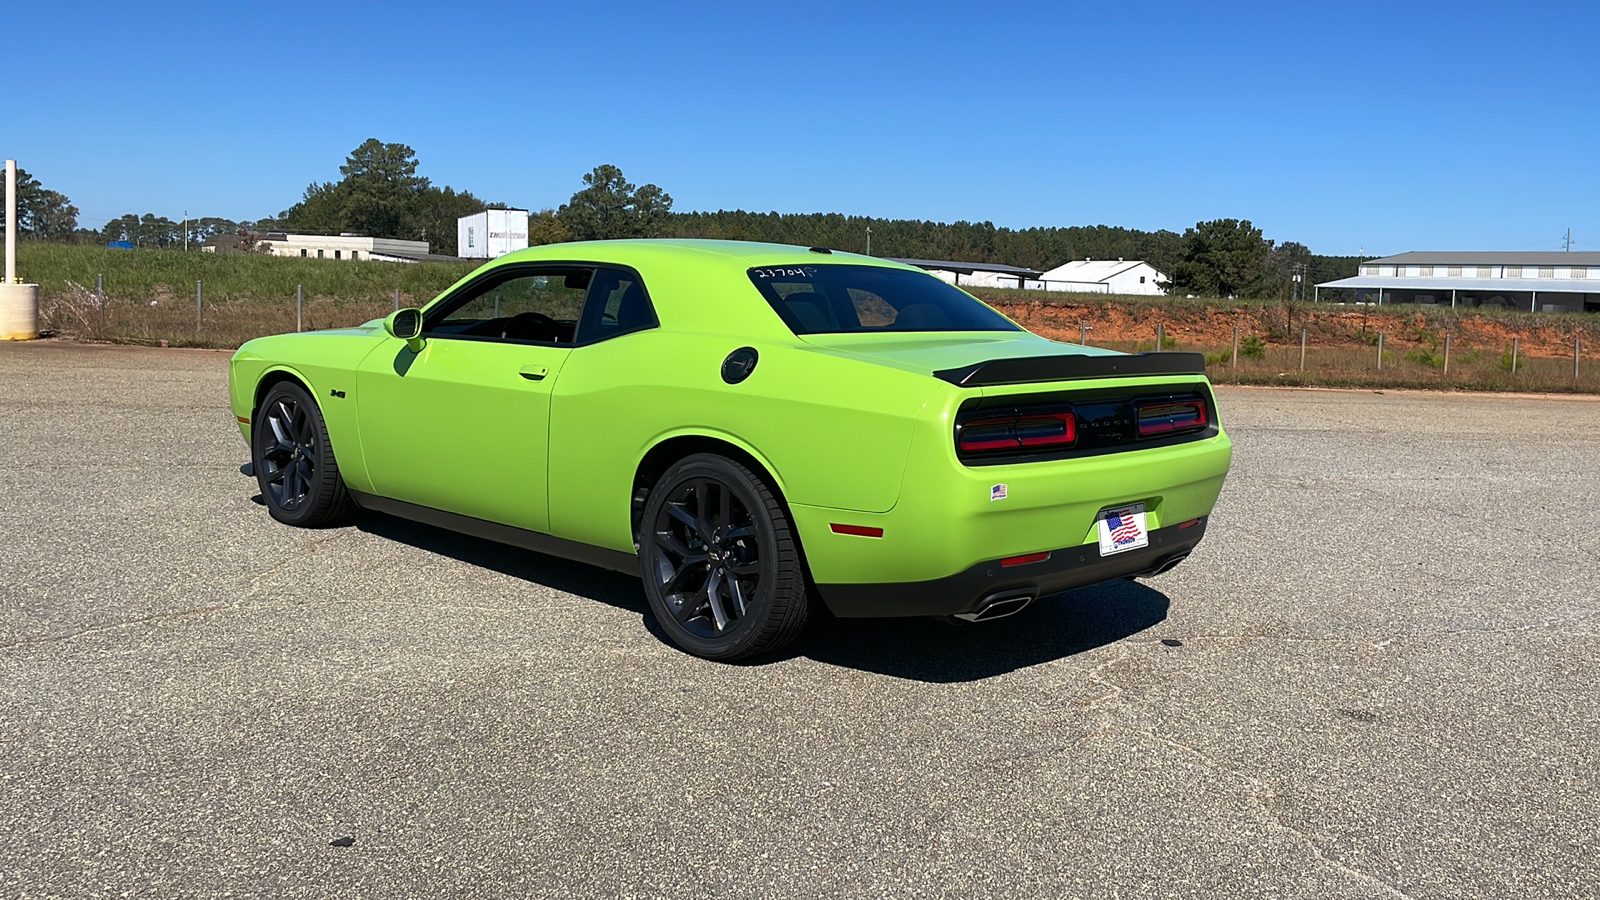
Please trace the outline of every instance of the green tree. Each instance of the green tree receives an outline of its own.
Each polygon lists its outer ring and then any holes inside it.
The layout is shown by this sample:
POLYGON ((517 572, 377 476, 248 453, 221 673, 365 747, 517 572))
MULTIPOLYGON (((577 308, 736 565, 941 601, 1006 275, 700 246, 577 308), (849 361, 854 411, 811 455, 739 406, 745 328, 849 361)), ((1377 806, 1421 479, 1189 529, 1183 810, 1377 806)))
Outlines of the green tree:
MULTIPOLYGON (((71 237, 77 227, 78 210, 65 195, 42 187, 37 179, 19 167, 17 171, 17 222, 19 238, 41 240, 63 240, 71 237)), ((11 224, 4 219, 5 211, 0 207, 0 235, 11 224)))
POLYGON ((572 240, 572 235, 569 229, 557 218, 555 210, 547 208, 530 214, 528 232, 530 246, 559 243, 572 240))
POLYGON ((1174 268, 1169 288, 1172 292, 1221 297, 1233 296, 1256 297, 1272 291, 1273 283, 1268 266, 1271 245, 1248 220, 1220 219, 1198 223, 1184 232, 1181 255, 1174 268))
POLYGON ((585 186, 557 211, 556 218, 576 240, 655 237, 664 236, 670 232, 671 197, 653 183, 637 187, 627 181, 619 168, 607 164, 598 166, 582 179, 585 186))

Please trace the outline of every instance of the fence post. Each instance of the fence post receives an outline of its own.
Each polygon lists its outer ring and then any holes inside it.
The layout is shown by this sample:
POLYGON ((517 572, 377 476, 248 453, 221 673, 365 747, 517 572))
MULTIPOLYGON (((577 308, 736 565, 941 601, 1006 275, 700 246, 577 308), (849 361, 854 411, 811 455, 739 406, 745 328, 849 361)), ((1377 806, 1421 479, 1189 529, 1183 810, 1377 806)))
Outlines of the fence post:
POLYGON ((1452 336, 1447 332, 1444 337, 1443 374, 1448 376, 1448 371, 1452 336))
POLYGON ((394 308, 397 312, 400 308, 401 293, 400 288, 396 287, 395 292, 394 308))
POLYGON ((103 314, 106 305, 104 287, 104 278, 103 273, 97 275, 97 287, 96 291, 97 295, 99 309, 103 314))
POLYGON ((1087 335, 1088 331, 1092 330, 1092 327, 1081 321, 1080 322, 1080 345, 1087 346, 1087 335))
POLYGON ((196 325, 198 331, 202 326, 203 314, 203 282, 197 280, 196 291, 196 310, 197 312, 196 325))
POLYGON ((1233 342, 1232 367, 1237 369, 1239 350, 1239 330, 1238 326, 1234 326, 1233 333, 1233 342))
POLYGON ((1581 337, 1575 334, 1574 341, 1574 379, 1579 378, 1580 369, 1579 365, 1581 346, 1581 337))
POLYGON ((1158 352, 1164 350, 1164 323, 1158 323, 1157 344, 1156 349, 1158 352))
POLYGON ((1514 336, 1513 340, 1511 366, 1511 374, 1515 374, 1517 370, 1518 358, 1518 347, 1519 339, 1514 336))
POLYGON ((303 330, 302 324, 303 320, 303 285, 297 285, 296 298, 296 329, 297 333, 303 330))
POLYGON ((1303 327, 1302 332, 1300 359, 1300 364, 1299 368, 1303 371, 1305 368, 1306 352, 1307 334, 1307 330, 1303 327))
POLYGON ((1385 337, 1384 332, 1379 332, 1377 346, 1377 370, 1381 372, 1385 337))

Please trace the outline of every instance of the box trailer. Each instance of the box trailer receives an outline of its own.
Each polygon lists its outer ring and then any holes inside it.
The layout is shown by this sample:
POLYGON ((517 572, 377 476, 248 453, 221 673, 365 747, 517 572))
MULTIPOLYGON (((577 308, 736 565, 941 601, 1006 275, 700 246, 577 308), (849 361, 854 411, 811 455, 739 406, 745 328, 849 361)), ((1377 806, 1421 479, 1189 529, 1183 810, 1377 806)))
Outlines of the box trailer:
POLYGON ((491 259, 528 246, 528 211, 513 209, 490 209, 473 215, 462 217, 458 220, 458 242, 457 255, 464 258, 491 259))

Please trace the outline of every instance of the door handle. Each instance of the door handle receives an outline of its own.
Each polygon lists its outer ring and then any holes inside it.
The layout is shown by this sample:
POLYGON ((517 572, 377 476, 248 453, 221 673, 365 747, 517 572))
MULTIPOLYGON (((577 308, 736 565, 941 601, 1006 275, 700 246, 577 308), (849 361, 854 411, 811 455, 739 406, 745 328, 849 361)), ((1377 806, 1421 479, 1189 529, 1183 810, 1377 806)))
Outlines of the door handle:
POLYGON ((544 379, 548 373, 548 368, 544 366, 532 365, 526 365, 519 370, 519 374, 525 379, 532 381, 539 381, 544 379))

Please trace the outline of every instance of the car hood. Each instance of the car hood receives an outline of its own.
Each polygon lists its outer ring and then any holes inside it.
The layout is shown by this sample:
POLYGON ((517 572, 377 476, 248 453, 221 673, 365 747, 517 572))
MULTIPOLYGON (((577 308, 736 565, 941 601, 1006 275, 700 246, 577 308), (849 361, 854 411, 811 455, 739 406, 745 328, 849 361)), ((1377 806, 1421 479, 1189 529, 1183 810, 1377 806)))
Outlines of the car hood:
POLYGON ((1116 351, 1054 341, 1029 333, 989 332, 930 332, 913 334, 813 334, 800 337, 804 343, 819 350, 871 361, 922 374, 962 367, 985 361, 1012 358, 1080 355, 1091 356, 1115 355, 1116 351))

